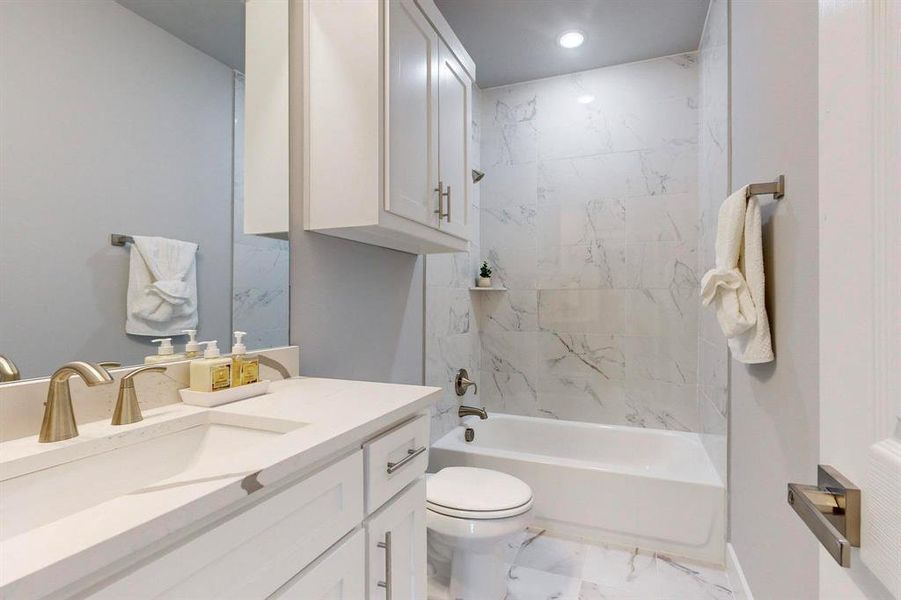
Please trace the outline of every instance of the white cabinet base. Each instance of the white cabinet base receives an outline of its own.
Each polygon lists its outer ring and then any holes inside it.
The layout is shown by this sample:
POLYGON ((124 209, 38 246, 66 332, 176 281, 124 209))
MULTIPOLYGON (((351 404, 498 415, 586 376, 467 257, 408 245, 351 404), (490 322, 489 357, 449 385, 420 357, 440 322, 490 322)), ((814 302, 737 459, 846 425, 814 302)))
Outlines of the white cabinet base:
POLYGON ((271 596, 272 599, 297 600, 358 600, 364 597, 365 579, 365 531, 358 530, 285 584, 271 596))

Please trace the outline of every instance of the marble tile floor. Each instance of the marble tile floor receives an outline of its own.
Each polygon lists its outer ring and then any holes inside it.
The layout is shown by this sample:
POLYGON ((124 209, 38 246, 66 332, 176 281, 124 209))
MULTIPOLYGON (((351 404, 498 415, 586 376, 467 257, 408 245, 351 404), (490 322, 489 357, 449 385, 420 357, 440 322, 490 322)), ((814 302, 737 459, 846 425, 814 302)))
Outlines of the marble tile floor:
MULTIPOLYGON (((506 550, 507 600, 732 600, 733 596, 726 572, 720 568, 626 547, 608 545, 556 535, 550 531, 534 528, 528 530, 509 544, 506 550)), ((429 600, 449 600, 446 589, 441 582, 429 579, 429 600)))

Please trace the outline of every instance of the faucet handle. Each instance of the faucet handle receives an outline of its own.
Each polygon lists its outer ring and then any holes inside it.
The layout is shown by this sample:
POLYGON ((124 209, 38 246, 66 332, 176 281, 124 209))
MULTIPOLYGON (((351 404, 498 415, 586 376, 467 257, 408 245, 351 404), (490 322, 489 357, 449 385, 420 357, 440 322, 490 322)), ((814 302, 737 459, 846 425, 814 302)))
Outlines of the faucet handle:
POLYGON ((166 367, 153 365, 136 368, 121 378, 117 402, 113 414, 111 424, 115 426, 133 423, 141 421, 143 418, 139 405, 134 385, 134 377, 141 373, 150 372, 157 372, 161 373, 166 371, 166 367))
POLYGON ((477 385, 474 381, 470 380, 467 370, 462 367, 458 372, 455 378, 455 391, 457 396, 464 396, 469 387, 474 387, 474 394, 477 395, 478 391, 477 385))

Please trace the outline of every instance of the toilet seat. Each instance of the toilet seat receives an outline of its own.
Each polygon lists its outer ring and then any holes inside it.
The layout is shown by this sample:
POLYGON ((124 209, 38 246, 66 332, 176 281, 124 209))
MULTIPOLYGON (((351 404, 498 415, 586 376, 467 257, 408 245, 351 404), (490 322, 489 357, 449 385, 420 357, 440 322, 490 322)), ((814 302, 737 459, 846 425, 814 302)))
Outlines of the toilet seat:
POLYGON ((453 518, 480 520, 501 519, 521 515, 529 511, 533 503, 532 490, 528 485, 517 478, 507 474, 492 470, 473 467, 448 467, 427 478, 427 510, 453 518))

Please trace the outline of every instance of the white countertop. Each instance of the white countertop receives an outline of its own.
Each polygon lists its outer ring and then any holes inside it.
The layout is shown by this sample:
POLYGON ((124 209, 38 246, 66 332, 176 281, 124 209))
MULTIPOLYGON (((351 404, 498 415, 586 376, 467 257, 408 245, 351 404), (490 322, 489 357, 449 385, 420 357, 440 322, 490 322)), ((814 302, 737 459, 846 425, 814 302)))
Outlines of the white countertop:
MULTIPOLYGON (((51 444, 38 444, 36 436, 0 443, 0 478, 9 479, 11 470, 27 465, 28 472, 54 464, 51 453, 58 448, 77 447, 90 454, 117 447, 111 435, 146 431, 147 437, 157 436, 173 423, 195 415, 198 421, 213 413, 271 420, 287 420, 305 424, 261 446, 233 453, 201 468, 195 468, 148 487, 89 508, 0 542, 0 596, 37 596, 57 590, 149 546, 163 542, 168 536, 220 511, 287 476, 301 472, 328 457, 430 406, 440 395, 441 388, 313 378, 297 378, 272 383, 268 394, 211 409, 175 404, 145 412, 143 421, 130 425, 114 427, 103 421, 80 426, 80 437, 51 444)), ((8 516, 0 514, 0 529, 8 516)))

